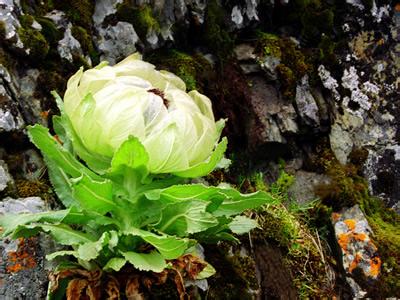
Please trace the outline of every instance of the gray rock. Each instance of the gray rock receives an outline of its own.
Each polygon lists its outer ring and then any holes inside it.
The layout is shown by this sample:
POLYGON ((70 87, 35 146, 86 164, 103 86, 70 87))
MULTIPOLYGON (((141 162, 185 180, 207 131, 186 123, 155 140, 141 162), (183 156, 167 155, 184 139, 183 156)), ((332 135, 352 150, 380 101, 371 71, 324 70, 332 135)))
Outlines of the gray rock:
POLYGON ((68 27, 69 22, 64 12, 56 10, 53 10, 45 15, 45 17, 53 21, 57 28, 60 29, 64 29, 68 27))
MULTIPOLYGON (((61 58, 65 59, 71 63, 73 63, 74 57, 78 56, 83 57, 83 52, 80 44, 78 40, 77 40, 73 37, 71 32, 72 24, 69 24, 64 33, 64 35, 63 39, 59 40, 58 43, 57 49, 59 54, 61 58)), ((88 64, 91 65, 91 63, 88 64)))
POLYGON ((0 192, 4 190, 7 186, 13 182, 13 179, 11 175, 9 174, 7 165, 6 164, 3 160, 0 160, 0 192))
POLYGON ((306 74, 302 79, 300 84, 297 85, 296 89, 296 93, 295 100, 298 111, 303 121, 307 124, 311 126, 316 127, 320 125, 319 114, 319 110, 315 100, 310 90, 310 86, 308 81, 308 77, 306 74))
POLYGON ((256 59, 256 57, 254 53, 254 48, 252 45, 243 43, 245 44, 241 44, 237 45, 234 49, 234 52, 236 57, 239 61, 254 60, 256 59))
POLYGON ((291 197, 296 200, 297 203, 302 204, 311 202, 317 198, 314 192, 315 187, 322 184, 329 184, 330 180, 329 176, 323 174, 319 174, 311 172, 307 172, 302 170, 299 170, 294 174, 295 178, 293 185, 289 188, 288 192, 291 197))
POLYGON ((116 13, 117 9, 117 4, 121 3, 124 1, 122 0, 100 0, 96 1, 94 13, 92 17, 93 21, 95 25, 99 25, 103 22, 106 17, 115 13, 116 13))
POLYGON ((111 65, 112 64, 116 63, 119 59, 123 58, 136 51, 135 44, 139 42, 139 39, 131 23, 124 22, 119 22, 114 26, 109 25, 105 28, 98 28, 98 37, 95 42, 96 42, 98 49, 102 52, 101 59, 109 61, 111 65))
POLYGON ((278 58, 273 56, 266 56, 258 61, 261 67, 265 72, 267 79, 272 80, 277 80, 277 75, 276 68, 281 62, 282 61, 278 58))
POLYGON ((233 7, 231 14, 231 21, 234 23, 235 27, 235 28, 239 29, 243 27, 244 24, 243 23, 244 19, 241 11, 239 5, 238 7, 237 5, 233 7))
POLYGON ((5 131, 13 131, 22 129, 24 126, 24 122, 22 116, 14 99, 15 97, 8 87, 11 80, 10 75, 6 69, 0 64, 0 132, 5 131))
POLYGON ((5 39, 17 48, 21 49, 25 48, 19 36, 17 31, 21 26, 20 21, 19 23, 18 17, 20 14, 20 6, 19 1, 7 0, 0 0, 0 22, 4 23, 5 35, 5 39))
POLYGON ((0 201, 0 214, 11 213, 15 214, 18 213, 37 213, 42 212, 47 210, 46 203, 39 197, 31 197, 15 199, 8 197, 0 201))
POLYGON ((351 134, 347 131, 342 128, 338 123, 334 123, 336 124, 332 125, 331 131, 329 136, 331 148, 335 155, 335 156, 341 164, 346 164, 347 162, 348 155, 350 154, 353 147, 353 140, 351 134))

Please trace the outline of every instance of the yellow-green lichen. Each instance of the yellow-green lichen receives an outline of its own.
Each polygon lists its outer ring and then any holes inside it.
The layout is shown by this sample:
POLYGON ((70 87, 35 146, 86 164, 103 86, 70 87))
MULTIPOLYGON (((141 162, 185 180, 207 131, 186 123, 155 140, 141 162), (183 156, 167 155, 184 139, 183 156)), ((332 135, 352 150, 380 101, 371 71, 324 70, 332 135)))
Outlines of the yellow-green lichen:
POLYGON ((71 30, 72 34, 79 42, 84 52, 89 54, 94 64, 98 62, 99 60, 99 55, 94 46, 90 35, 87 31, 87 30, 80 26, 73 26, 71 30))

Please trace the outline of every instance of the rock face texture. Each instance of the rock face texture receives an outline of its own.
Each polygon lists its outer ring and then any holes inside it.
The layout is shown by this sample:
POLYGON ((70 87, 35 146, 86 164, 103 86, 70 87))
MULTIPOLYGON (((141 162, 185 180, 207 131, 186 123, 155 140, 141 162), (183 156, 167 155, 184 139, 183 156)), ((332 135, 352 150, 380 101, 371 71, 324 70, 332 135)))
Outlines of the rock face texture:
MULTIPOLYGON (((59 112, 49 91, 56 90, 61 96, 69 78, 79 67, 91 68, 106 59, 111 65, 137 50, 159 68, 174 72, 183 79, 189 89, 198 89, 212 99, 216 117, 229 118, 224 133, 230 140, 229 156, 246 158, 242 172, 262 171, 268 184, 275 181, 279 172, 279 161, 285 161, 284 169, 296 178, 289 194, 304 204, 318 198, 336 212, 358 204, 356 215, 362 221, 367 210, 363 201, 373 195, 388 208, 400 213, 400 99, 399 95, 400 41, 400 3, 396 1, 345 1, 336 5, 335 1, 189 0, 172 1, 146 0, 50 1, 0 0, 0 196, 3 209, 12 201, 38 196, 56 206, 43 162, 25 134, 25 126, 38 122, 51 127, 51 117, 59 112)), ((43 256, 47 248, 35 240, 20 241, 20 247, 37 247, 39 256, 34 269, 16 275, 2 265, 0 274, 5 281, 0 281, 0 297, 42 298, 46 272, 43 267, 43 256), (5 283, 11 279, 17 283, 5 291, 5 283)), ((350 278, 354 281, 337 293, 343 295, 382 297, 400 297, 400 282, 391 283, 394 287, 381 295, 356 282, 366 278, 350 278)), ((339 234, 355 234, 345 220, 334 220, 333 227, 341 245, 339 234)), ((356 244, 342 261, 347 275, 351 274, 352 263, 359 255, 356 244)), ((381 274, 397 275, 385 268, 385 257, 379 257, 383 264, 376 276, 368 275, 373 285, 380 281, 381 274)), ((2 243, 3 260, 10 246, 2 243)), ((375 253, 370 246, 368 255, 370 264, 375 253)), ((265 295, 275 287, 265 287, 265 295)), ((261 278, 258 283, 266 282, 268 278, 261 278)), ((383 232, 373 230, 377 236, 383 232)))

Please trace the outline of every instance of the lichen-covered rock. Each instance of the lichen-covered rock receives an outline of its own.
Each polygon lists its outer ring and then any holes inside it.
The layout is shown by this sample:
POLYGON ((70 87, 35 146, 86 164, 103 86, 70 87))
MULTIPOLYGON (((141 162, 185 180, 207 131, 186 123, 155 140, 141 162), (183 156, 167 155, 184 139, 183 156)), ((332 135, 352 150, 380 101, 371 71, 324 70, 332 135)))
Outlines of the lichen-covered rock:
POLYGON ((319 109, 315 100, 311 92, 310 87, 308 80, 308 76, 306 74, 302 79, 300 84, 297 85, 296 91, 296 95, 295 99, 297 108, 300 116, 305 123, 313 127, 317 127, 320 123, 319 116, 319 109))
MULTIPOLYGON (((369 280, 373 280, 377 279, 380 273, 381 264, 381 260, 378 254, 376 245, 373 243, 372 238, 373 233, 363 213, 357 204, 355 206, 347 209, 343 209, 341 212, 332 214, 332 223, 334 227, 336 239, 342 254, 342 261, 344 269, 348 275, 357 281, 363 281, 360 283, 364 283, 369 280)), ((366 294, 359 290, 354 290, 354 297, 361 297, 366 294)))
POLYGON ((20 50, 24 50, 24 45, 21 40, 18 34, 18 30, 21 26, 18 18, 20 13, 19 1, 7 0, 2 0, 0 3, 0 38, 10 42, 14 47, 20 50))
POLYGON ((15 94, 12 92, 16 90, 12 88, 12 80, 10 75, 8 71, 0 64, 0 132, 5 131, 10 131, 19 130, 23 128, 24 122, 15 99, 15 94))
MULTIPOLYGON (((46 251, 41 243, 39 238, 28 238, 15 241, 7 239, 3 239, 0 243, 1 260, 0 261, 0 298, 7 300, 16 299, 45 299, 47 290, 47 272, 44 268, 44 258, 46 251)), ((45 202, 41 199, 37 197, 28 197, 30 198, 19 199, 5 198, 0 204, 0 216, 6 213, 32 213, 41 212, 47 210, 45 202)))

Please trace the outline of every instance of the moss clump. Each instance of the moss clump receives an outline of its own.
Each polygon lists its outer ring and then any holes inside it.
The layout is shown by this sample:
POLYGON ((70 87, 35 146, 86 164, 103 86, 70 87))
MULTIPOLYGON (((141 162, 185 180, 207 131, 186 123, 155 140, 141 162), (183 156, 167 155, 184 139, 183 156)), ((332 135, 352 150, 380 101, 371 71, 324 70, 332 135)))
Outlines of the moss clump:
POLYGON ((187 90, 198 90, 202 93, 212 68, 212 67, 208 61, 200 54, 193 54, 193 55, 177 50, 168 50, 164 51, 153 52, 151 55, 145 58, 159 68, 165 69, 177 75, 185 82, 187 90))
POLYGON ((46 56, 50 48, 50 46, 41 32, 31 27, 33 23, 34 19, 31 15, 22 15, 20 21, 22 26, 17 30, 18 34, 26 49, 29 49, 29 55, 33 58, 39 60, 43 60, 46 56))
MULTIPOLYGON (((262 240, 266 239, 268 242, 276 245, 281 249, 284 256, 284 262, 290 271, 293 279, 293 283, 298 291, 298 295, 300 299, 310 299, 330 296, 332 291, 332 284, 326 276, 327 268, 327 263, 320 255, 325 252, 321 244, 316 243, 317 238, 305 220, 309 217, 306 208, 299 209, 297 204, 296 210, 288 209, 282 204, 280 205, 263 208, 257 211, 257 219, 262 229, 255 232, 255 240, 262 240)), ((289 201, 288 190, 294 181, 294 176, 287 173, 281 168, 280 174, 276 182, 264 188, 283 202, 289 201)), ((251 182, 262 189, 262 183, 257 183, 262 178, 258 175, 252 178, 251 182)))
POLYGON ((73 26, 71 30, 72 35, 78 40, 84 52, 89 54, 90 58, 92 59, 93 63, 97 63, 99 60, 99 55, 94 46, 90 34, 83 27, 77 26, 73 26))
POLYGON ((92 16, 94 12, 95 1, 87 0, 72 0, 68 1, 60 0, 54 0, 54 7, 65 12, 70 20, 75 24, 81 26, 90 31, 92 27, 92 16))
POLYGON ((293 41, 288 38, 281 38, 273 34, 261 32, 257 32, 257 39, 255 51, 262 61, 265 56, 272 56, 278 58, 280 62, 276 69, 281 85, 280 90, 284 97, 291 100, 294 99, 296 90, 297 81, 301 79, 305 75, 311 73, 312 67, 306 60, 304 55, 293 41))
POLYGON ((24 198, 29 197, 39 197, 46 201, 48 203, 53 203, 54 201, 54 195, 50 187, 45 181, 41 180, 33 180, 19 179, 15 181, 16 195, 18 197, 24 198))
POLYGON ((208 2, 207 9, 205 17, 205 22, 201 38, 204 44, 208 47, 218 56, 221 61, 224 61, 231 57, 233 49, 234 43, 234 38, 228 33, 227 28, 225 21, 227 15, 223 8, 220 6, 216 0, 212 0, 208 2))
POLYGON ((42 16, 46 14, 48 12, 54 9, 54 7, 53 0, 21 0, 21 6, 24 13, 33 15, 38 16, 42 16))
POLYGON ((153 31, 160 32, 160 27, 159 23, 155 17, 152 10, 150 6, 146 5, 138 6, 140 7, 135 7, 131 4, 129 0, 125 0, 123 3, 118 5, 116 15, 119 20, 131 23, 139 36, 142 40, 146 40, 146 36, 149 31, 153 31))
POLYGON ((63 38, 63 34, 61 30, 57 29, 56 25, 53 22, 53 21, 47 18, 43 17, 37 17, 36 20, 42 27, 42 28, 41 32, 46 39, 51 45, 55 45, 59 40, 63 38))

